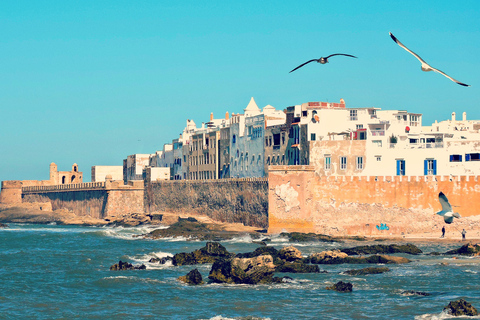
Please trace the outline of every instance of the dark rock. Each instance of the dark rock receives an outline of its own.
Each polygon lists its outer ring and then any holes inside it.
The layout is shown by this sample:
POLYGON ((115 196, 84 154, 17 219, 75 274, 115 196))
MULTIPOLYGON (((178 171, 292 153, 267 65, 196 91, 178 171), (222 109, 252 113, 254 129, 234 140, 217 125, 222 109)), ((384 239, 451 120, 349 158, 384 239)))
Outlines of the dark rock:
POLYGON ((142 264, 143 265, 137 266, 139 265, 132 265, 131 263, 127 262, 123 262, 120 260, 118 264, 115 264, 110 267, 110 270, 118 271, 119 270, 145 270, 146 268, 146 266, 142 264))
POLYGON ((402 291, 400 294, 404 296, 427 296, 432 295, 429 293, 423 292, 411 290, 405 290, 407 291, 402 291))
POLYGON ((280 236, 282 237, 286 237, 288 238, 290 242, 334 242, 338 241, 328 235, 324 235, 312 233, 305 233, 293 232, 291 233, 281 233, 280 236))
POLYGON ((173 257, 171 256, 166 256, 168 257, 156 258, 152 258, 148 261, 151 263, 154 263, 165 264, 169 261, 172 261, 173 259, 173 257))
POLYGON ((178 217, 178 221, 180 222, 181 221, 196 222, 197 222, 199 221, 195 218, 191 217, 184 218, 178 217))
POLYGON ((340 292, 352 292, 353 285, 350 283, 345 283, 341 281, 339 281, 339 282, 330 287, 326 287, 327 290, 334 290, 340 292))
POLYGON ((203 281, 202 276, 198 270, 199 269, 192 269, 187 275, 179 277, 178 280, 179 280, 188 284, 192 285, 196 285, 203 284, 203 281))
POLYGON ((443 255, 441 253, 437 252, 431 252, 428 254, 432 256, 436 256, 443 255))
MULTIPOLYGON (((157 239, 155 238, 178 237, 184 237, 191 240, 212 241, 216 241, 229 240, 246 233, 232 232, 214 229, 219 227, 216 225, 203 223, 196 221, 190 221, 188 217, 185 219, 181 219, 177 222, 173 224, 168 228, 154 230, 143 237, 157 239)), ((251 236, 256 237, 256 233, 252 233, 251 236)))
POLYGON ((423 253, 419 248, 412 244, 400 245, 392 244, 390 245, 380 245, 360 246, 351 248, 341 249, 342 252, 346 253, 350 256, 351 255, 378 254, 406 253, 414 255, 423 253))
POLYGON ((230 253, 220 243, 216 242, 207 242, 204 247, 195 251, 191 253, 179 253, 174 255, 172 260, 174 266, 188 265, 203 264, 214 263, 218 259, 224 259, 229 258, 234 255, 230 253))
POLYGON ((256 257, 248 258, 219 259, 215 261, 209 275, 209 279, 214 282, 221 283, 247 284, 270 283, 275 282, 279 280, 274 280, 273 275, 275 268, 272 256, 268 255, 262 255, 256 257))
POLYGON ((353 270, 348 270, 344 272, 345 274, 352 275, 361 275, 374 274, 378 274, 390 271, 390 269, 386 267, 370 267, 366 268, 353 270))
POLYGON ((460 299, 456 301, 451 301, 443 310, 454 316, 460 316, 464 315, 469 316, 476 316, 478 315, 478 311, 471 304, 466 301, 462 299, 460 299))
POLYGON ((461 255, 471 256, 480 255, 480 244, 473 244, 469 243, 457 249, 452 250, 445 252, 445 254, 450 255, 458 254, 461 255))
POLYGON ((342 252, 339 253, 335 251, 327 251, 320 253, 310 255, 311 263, 318 264, 342 264, 346 263, 351 264, 367 264, 371 263, 380 264, 399 264, 408 263, 412 261, 408 259, 403 257, 392 256, 388 255, 374 255, 363 257, 351 257, 342 252))
POLYGON ((8 228, 8 225, 1 223, 0 224, 0 228, 8 228))
POLYGON ((267 244, 263 241, 253 241, 251 242, 259 245, 266 246, 267 244))
POLYGON ((320 273, 320 269, 319 269, 318 265, 307 264, 300 262, 286 262, 283 260, 278 259, 275 263, 276 267, 275 271, 277 272, 288 273, 320 273), (278 264, 277 266, 277 261, 282 261, 278 264))
POLYGON ((267 247, 260 247, 255 250, 255 251, 247 253, 240 253, 235 256, 238 258, 250 258, 262 255, 271 255, 275 260, 278 256, 278 250, 273 247, 269 246, 265 246, 267 247))

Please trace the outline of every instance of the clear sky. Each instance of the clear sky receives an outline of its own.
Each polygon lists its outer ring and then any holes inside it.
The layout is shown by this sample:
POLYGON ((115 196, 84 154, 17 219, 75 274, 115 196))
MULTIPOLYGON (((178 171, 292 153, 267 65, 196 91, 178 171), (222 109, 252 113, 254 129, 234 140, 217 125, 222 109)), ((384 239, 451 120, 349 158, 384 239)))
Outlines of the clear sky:
POLYGON ((69 171, 75 162, 84 173, 84 181, 89 181, 91 165, 121 165, 128 154, 153 153, 179 136, 189 118, 200 124, 208 121, 211 111, 217 119, 225 116, 225 112, 242 113, 253 95, 260 109, 269 104, 279 109, 309 101, 337 102, 343 97, 348 107, 374 107, 422 113, 424 126, 450 118, 454 110, 459 117, 466 110, 468 119, 480 119, 480 1, 172 1, 0 1, 0 180, 43 180, 49 177, 49 163, 56 162, 60 171, 69 171), (430 64, 471 87, 463 87, 434 72, 422 72, 418 61, 391 40, 389 31, 430 64), (327 65, 312 63, 294 72, 288 72, 305 61, 334 53, 349 53, 359 58, 333 57, 327 65))

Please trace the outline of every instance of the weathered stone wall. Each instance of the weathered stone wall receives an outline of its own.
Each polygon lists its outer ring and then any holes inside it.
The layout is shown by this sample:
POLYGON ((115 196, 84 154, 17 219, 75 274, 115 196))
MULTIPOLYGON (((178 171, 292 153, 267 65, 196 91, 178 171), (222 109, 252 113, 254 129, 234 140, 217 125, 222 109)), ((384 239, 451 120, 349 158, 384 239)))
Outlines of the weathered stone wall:
POLYGON ((22 201, 22 182, 20 181, 2 181, 0 195, 0 203, 5 204, 14 204, 21 203, 22 201))
MULTIPOLYGON (((421 233, 434 230, 439 230, 444 223, 443 218, 435 213, 442 209, 437 197, 440 191, 446 194, 450 202, 462 217, 472 217, 480 214, 478 210, 480 203, 480 181, 478 177, 470 176, 453 177, 433 176, 408 177, 404 176, 380 177, 339 176, 321 177, 315 174, 313 166, 277 166, 269 168, 269 233, 288 231, 312 232, 336 235, 369 235, 421 233), (383 223, 388 227, 388 231, 378 229, 383 223)), ((465 224, 468 219, 457 219, 455 226, 460 228, 469 226, 465 224)))
POLYGON ((252 178, 248 179, 228 179, 204 181, 191 181, 185 180, 156 182, 147 185, 145 194, 146 212, 162 211, 191 213, 200 213, 205 214, 218 221, 231 222, 238 222, 246 225, 267 228, 268 198, 268 182, 266 178, 255 179, 252 178))
POLYGON ((104 211, 107 200, 107 194, 105 190, 92 190, 88 191, 72 191, 50 192, 31 194, 23 194, 23 202, 50 202, 53 210, 65 209, 74 213, 79 216, 89 216, 95 218, 104 218, 104 211))

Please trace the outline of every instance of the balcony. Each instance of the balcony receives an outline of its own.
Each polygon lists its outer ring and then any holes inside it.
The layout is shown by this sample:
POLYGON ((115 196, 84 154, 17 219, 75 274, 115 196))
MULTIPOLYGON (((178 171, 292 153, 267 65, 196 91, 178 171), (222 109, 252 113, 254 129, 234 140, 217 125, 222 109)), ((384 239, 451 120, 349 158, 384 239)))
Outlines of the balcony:
POLYGON ((374 136, 385 136, 385 130, 371 130, 371 135, 374 136))

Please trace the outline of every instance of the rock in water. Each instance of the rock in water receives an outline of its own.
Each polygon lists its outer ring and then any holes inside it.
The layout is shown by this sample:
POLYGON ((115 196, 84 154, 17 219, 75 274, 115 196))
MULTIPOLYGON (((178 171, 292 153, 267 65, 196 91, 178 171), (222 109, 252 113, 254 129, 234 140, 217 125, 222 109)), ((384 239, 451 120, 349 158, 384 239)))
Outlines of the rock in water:
POLYGON ((146 266, 145 265, 135 266, 128 262, 123 262, 120 260, 118 264, 115 264, 110 267, 110 270, 118 271, 119 270, 145 270, 146 268, 146 266))
POLYGON ((462 299, 460 299, 456 301, 451 301, 443 310, 454 316, 460 316, 464 315, 469 316, 476 316, 478 315, 478 311, 471 304, 466 301, 462 299))
POLYGON ((360 246, 351 248, 341 249, 342 252, 346 253, 350 256, 351 255, 378 254, 399 253, 406 253, 414 255, 420 254, 423 252, 419 248, 412 244, 401 245, 394 244, 390 245, 380 245, 360 246))
POLYGON ((293 246, 289 246, 281 249, 278 253, 279 258, 290 262, 291 262, 303 259, 302 258, 301 252, 296 248, 293 246))
POLYGON ((238 258, 250 258, 262 255, 271 255, 273 259, 276 259, 278 255, 278 249, 277 251, 274 247, 268 246, 264 247, 261 247, 257 248, 254 252, 244 253, 240 253, 235 256, 238 258))
POLYGON ((450 254, 457 254, 471 256, 480 255, 480 244, 473 244, 467 243, 469 244, 464 245, 458 249, 448 251, 444 254, 452 255, 450 254))
POLYGON ((429 293, 423 292, 411 290, 405 290, 407 291, 402 291, 400 294, 404 296, 427 296, 432 295, 429 293))
POLYGON ((192 269, 188 274, 184 276, 181 276, 177 279, 179 280, 186 283, 190 285, 196 285, 203 284, 203 281, 202 276, 198 270, 199 269, 192 269))
POLYGON ((310 257, 311 263, 320 264, 327 264, 334 263, 334 261, 341 260, 347 257, 349 255, 338 250, 333 250, 331 251, 325 251, 318 253, 313 253, 310 257))
MULTIPOLYGON (((286 262, 282 260, 278 260, 281 262, 277 264, 278 259, 275 263, 276 265, 276 272, 289 273, 320 273, 320 269, 319 269, 318 265, 306 264, 302 262, 286 262)), ((324 273, 326 273, 325 270, 324 273)))
POLYGON ((248 284, 269 283, 274 282, 273 278, 273 274, 275 270, 275 267, 272 256, 268 255, 263 255, 256 257, 248 258, 219 259, 214 262, 208 278, 214 282, 223 283, 248 284))
POLYGON ((351 275, 359 275, 374 274, 378 274, 390 271, 390 269, 386 267, 369 267, 367 268, 360 269, 354 270, 349 270, 345 271, 346 274, 351 275))
POLYGON ((339 281, 339 282, 330 287, 326 287, 327 290, 334 290, 340 292, 352 292, 353 285, 350 283, 346 283, 342 281, 339 281))
POLYGON ((228 252, 224 246, 217 242, 207 242, 204 247, 195 251, 191 253, 181 253, 175 254, 172 261, 174 266, 188 265, 201 264, 214 263, 218 259, 224 259, 229 258, 233 255, 228 252))

